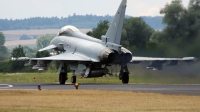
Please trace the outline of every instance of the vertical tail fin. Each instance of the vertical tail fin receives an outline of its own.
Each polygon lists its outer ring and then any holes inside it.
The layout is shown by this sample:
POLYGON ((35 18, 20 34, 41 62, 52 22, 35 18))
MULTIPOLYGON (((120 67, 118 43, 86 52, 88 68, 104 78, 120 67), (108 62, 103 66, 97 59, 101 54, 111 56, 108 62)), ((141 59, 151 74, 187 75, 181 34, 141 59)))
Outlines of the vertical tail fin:
POLYGON ((110 39, 107 41, 109 42, 119 44, 120 44, 121 39, 121 35, 122 31, 123 23, 125 15, 126 7, 127 0, 122 0, 122 1, 118 9, 112 22, 105 36, 110 39))

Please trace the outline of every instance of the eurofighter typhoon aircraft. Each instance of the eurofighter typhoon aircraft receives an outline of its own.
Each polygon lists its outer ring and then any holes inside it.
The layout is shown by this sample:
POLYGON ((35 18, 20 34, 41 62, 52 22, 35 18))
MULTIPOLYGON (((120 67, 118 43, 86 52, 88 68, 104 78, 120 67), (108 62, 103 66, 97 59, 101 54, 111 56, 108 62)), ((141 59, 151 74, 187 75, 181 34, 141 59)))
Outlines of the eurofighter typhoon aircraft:
POLYGON ((67 67, 70 66, 70 70, 74 71, 73 72, 73 76, 71 78, 71 83, 76 83, 76 76, 75 72, 78 68, 79 64, 85 65, 86 69, 83 70, 81 74, 84 78, 101 77, 105 75, 109 72, 107 66, 114 65, 112 64, 117 64, 121 66, 120 74, 119 75, 119 79, 122 80, 122 83, 127 84, 129 81, 129 72, 127 66, 128 62, 129 63, 137 64, 143 61, 147 61, 151 62, 149 67, 146 68, 151 69, 157 70, 162 69, 162 65, 167 62, 167 65, 172 66, 178 64, 178 61, 194 61, 195 59, 194 57, 176 58, 162 58, 140 57, 134 57, 130 51, 120 45, 122 28, 125 15, 126 6, 127 0, 122 0, 122 1, 108 30, 105 36, 101 36, 101 40, 88 36, 82 33, 76 28, 73 26, 64 26, 60 31, 56 37, 51 40, 50 45, 38 51, 43 51, 53 49, 56 51, 60 52, 60 54, 54 56, 41 58, 32 58, 22 57, 17 60, 29 60, 30 62, 24 66, 33 66, 33 69, 43 70, 46 69, 48 64, 52 61, 59 61, 60 63, 59 70, 58 68, 57 74, 59 74, 59 83, 64 85, 68 78, 67 73, 67 67))

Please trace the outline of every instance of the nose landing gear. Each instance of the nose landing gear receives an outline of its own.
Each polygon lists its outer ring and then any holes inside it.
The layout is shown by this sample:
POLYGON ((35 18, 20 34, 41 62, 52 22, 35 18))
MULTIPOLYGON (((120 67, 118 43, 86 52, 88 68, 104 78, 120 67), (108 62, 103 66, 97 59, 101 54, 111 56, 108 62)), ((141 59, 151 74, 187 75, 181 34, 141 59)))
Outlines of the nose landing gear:
POLYGON ((71 83, 75 84, 76 83, 76 79, 75 70, 73 70, 73 76, 71 78, 71 83))

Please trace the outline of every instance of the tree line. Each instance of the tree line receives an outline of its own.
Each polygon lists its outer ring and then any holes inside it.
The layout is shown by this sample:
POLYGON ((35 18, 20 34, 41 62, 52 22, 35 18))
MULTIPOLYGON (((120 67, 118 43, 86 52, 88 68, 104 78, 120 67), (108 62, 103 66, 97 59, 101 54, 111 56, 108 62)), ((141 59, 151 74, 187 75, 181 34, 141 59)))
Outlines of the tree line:
MULTIPOLYGON (((113 18, 113 16, 108 15, 104 16, 88 15, 78 15, 74 14, 73 16, 63 17, 62 18, 54 17, 49 18, 45 17, 37 17, 25 19, 19 19, 15 20, 9 19, 11 20, 5 19, 0 19, 0 31, 7 30, 15 30, 24 29, 28 30, 33 29, 59 29, 64 26, 67 25, 72 25, 77 27, 78 28, 92 28, 96 27, 97 23, 101 20, 106 20, 111 21, 113 18)), ((144 17, 146 16, 142 17, 145 22, 153 28, 157 30, 161 30, 166 26, 162 24, 162 18, 161 16, 153 17, 144 17)), ((126 18, 129 18, 131 16, 126 16, 126 18)))

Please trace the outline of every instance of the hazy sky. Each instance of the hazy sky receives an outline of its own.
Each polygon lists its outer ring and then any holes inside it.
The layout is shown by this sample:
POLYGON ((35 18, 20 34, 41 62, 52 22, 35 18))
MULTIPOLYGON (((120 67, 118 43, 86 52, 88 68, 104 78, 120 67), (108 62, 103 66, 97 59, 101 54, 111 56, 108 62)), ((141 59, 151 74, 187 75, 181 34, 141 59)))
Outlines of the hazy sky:
MULTIPOLYGON (((5 19, 3 18, 12 19, 17 19, 35 17, 50 17, 54 16, 61 17, 68 17, 68 15, 72 15, 75 13, 79 15, 92 14, 100 15, 104 15, 108 14, 110 15, 114 15, 121 1, 122 0, 0 0, 0 19, 5 19)), ((164 7, 167 4, 165 3, 169 3, 173 0, 126 0, 128 1, 127 6, 126 15, 135 16, 156 16, 160 15, 159 13, 160 9, 164 7)), ((189 0, 182 0, 184 6, 187 7, 189 0)))

